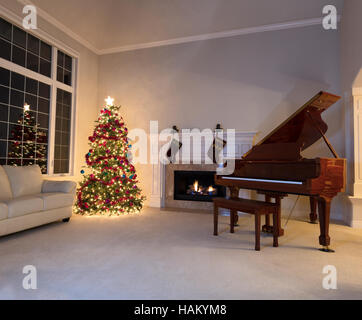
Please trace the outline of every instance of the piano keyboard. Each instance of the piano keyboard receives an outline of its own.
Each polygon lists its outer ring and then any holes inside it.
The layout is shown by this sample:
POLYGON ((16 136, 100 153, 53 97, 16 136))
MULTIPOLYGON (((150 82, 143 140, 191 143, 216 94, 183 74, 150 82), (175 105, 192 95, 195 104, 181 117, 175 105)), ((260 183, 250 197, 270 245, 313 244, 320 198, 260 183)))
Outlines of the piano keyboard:
POLYGON ((277 180, 259 179, 250 178, 232 177, 222 177, 222 179, 231 180, 236 180, 249 181, 260 182, 275 183, 279 183, 297 185, 301 185, 304 183, 300 181, 293 181, 277 180))

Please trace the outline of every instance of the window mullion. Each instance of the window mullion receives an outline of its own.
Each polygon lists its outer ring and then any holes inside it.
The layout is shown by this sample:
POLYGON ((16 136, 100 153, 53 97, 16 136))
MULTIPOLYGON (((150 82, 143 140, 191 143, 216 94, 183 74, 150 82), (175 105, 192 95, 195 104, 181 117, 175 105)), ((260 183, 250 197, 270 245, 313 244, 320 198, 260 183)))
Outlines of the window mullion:
POLYGON ((57 60, 57 48, 53 46, 52 51, 52 72, 51 79, 52 77, 51 101, 50 116, 49 135, 49 139, 48 162, 48 174, 53 176, 54 170, 54 157, 55 135, 56 112, 57 88, 56 84, 57 60))

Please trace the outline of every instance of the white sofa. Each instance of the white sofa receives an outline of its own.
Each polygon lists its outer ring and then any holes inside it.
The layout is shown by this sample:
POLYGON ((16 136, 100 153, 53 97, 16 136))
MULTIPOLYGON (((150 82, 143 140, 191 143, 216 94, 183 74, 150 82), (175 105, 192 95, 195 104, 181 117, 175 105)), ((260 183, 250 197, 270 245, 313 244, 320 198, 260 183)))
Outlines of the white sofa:
POLYGON ((72 214, 72 209, 75 199, 76 183, 71 181, 56 181, 44 180, 39 165, 33 165, 31 166, 18 167, 8 166, 0 166, 0 236, 9 234, 38 226, 60 220, 68 222, 72 214))

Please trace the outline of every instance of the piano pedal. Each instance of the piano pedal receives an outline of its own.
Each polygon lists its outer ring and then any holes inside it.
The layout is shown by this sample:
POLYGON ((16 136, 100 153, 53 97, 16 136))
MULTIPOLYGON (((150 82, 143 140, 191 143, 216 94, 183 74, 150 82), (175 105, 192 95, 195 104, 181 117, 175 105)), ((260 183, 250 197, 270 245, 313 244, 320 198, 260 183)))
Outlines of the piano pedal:
POLYGON ((318 250, 320 251, 329 253, 333 253, 336 251, 332 249, 331 249, 327 246, 323 246, 323 247, 318 250))

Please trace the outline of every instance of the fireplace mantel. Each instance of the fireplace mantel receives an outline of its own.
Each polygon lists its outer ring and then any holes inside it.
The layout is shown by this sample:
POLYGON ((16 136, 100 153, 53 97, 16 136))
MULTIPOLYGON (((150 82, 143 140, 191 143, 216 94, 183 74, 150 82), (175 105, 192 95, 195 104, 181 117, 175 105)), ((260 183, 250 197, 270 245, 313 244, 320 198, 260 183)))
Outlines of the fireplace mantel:
MULTIPOLYGON (((165 169, 166 165, 160 163, 152 165, 152 191, 151 196, 149 202, 149 206, 158 208, 165 207, 165 186, 166 182, 165 175, 165 169)), ((257 132, 235 131, 235 158, 241 158, 243 154, 250 150, 254 143, 257 132)), ((182 139, 181 133, 179 138, 182 139)), ((162 145, 159 146, 161 149, 162 145)))

